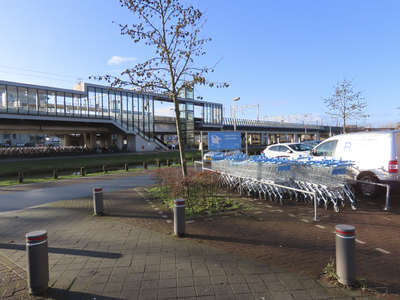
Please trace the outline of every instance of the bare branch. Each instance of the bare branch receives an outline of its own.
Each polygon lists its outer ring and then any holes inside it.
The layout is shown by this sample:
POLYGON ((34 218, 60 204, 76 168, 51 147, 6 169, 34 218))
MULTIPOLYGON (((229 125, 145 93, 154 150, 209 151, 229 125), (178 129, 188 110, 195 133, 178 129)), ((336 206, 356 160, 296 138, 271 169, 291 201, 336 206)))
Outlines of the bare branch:
MULTIPOLYGON (((211 87, 228 87, 228 83, 219 83, 207 80, 206 74, 212 72, 217 63, 212 68, 195 66, 195 58, 205 54, 201 47, 212 39, 208 38, 197 38, 206 21, 202 12, 190 5, 181 4, 179 0, 120 0, 121 6, 126 8, 139 18, 140 23, 129 25, 118 24, 122 35, 128 35, 136 43, 141 42, 154 49, 154 57, 144 62, 136 64, 133 68, 127 69, 121 73, 121 77, 107 76, 93 76, 93 78, 106 81, 113 87, 119 88, 130 86, 137 88, 138 92, 144 92, 161 93, 169 96, 175 105, 176 121, 179 143, 183 146, 177 94, 184 88, 194 89, 196 85, 207 85, 211 87)), ((183 175, 187 174, 184 156, 184 147, 180 147, 183 175)))
POLYGON ((368 103, 362 102, 365 99, 361 96, 363 91, 358 92, 354 92, 355 84, 353 84, 354 78, 350 79, 345 78, 341 81, 338 81, 337 85, 333 87, 335 91, 332 97, 328 98, 322 98, 328 109, 327 114, 335 118, 342 119, 343 121, 343 131, 346 132, 346 121, 349 119, 360 119, 369 117, 370 115, 366 113, 365 109, 368 105, 368 103))

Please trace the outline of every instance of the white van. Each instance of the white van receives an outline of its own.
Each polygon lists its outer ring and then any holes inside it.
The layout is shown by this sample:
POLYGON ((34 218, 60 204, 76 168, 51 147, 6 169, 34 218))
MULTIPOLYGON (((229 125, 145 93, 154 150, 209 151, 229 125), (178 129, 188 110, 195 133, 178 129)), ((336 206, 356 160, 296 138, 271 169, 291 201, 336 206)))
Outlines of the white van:
MULTIPOLYGON (((354 162, 352 169, 354 179, 385 184, 389 184, 393 187, 398 186, 400 182, 398 170, 398 166, 400 155, 400 130, 396 131, 387 131, 361 132, 338 135, 332 137, 325 140, 311 151, 310 156, 314 156, 350 160, 354 162)), ((363 195, 370 197, 375 197, 381 190, 378 185, 363 184, 359 185, 363 195)))

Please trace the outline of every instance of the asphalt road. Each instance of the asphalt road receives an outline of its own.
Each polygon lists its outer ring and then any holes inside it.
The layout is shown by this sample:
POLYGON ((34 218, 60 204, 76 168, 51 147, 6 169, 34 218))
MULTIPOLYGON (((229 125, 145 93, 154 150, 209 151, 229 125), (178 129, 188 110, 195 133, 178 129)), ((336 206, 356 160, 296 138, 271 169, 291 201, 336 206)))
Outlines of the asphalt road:
POLYGON ((38 189, 36 190, 0 194, 0 213, 24 209, 30 207, 58 201, 75 199, 93 195, 93 188, 102 187, 103 193, 107 193, 132 188, 147 186, 153 182, 151 179, 151 175, 144 175, 140 176, 136 176, 124 178, 120 178, 113 180, 105 180, 100 182, 102 183, 92 182, 60 187, 38 189))

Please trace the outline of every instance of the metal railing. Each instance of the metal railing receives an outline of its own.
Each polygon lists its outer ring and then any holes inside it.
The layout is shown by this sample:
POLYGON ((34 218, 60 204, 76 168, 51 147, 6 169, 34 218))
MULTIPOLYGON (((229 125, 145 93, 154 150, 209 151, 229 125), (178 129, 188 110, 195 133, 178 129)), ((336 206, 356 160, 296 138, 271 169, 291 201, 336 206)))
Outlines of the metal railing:
MULTIPOLYGON (((246 119, 236 119, 236 126, 247 127, 275 127, 288 128, 305 129, 305 124, 293 123, 280 122, 266 121, 256 120, 246 119)), ((223 121, 223 125, 228 126, 234 126, 234 119, 232 118, 224 118, 223 121)), ((324 130, 325 130, 325 126, 319 125, 307 125, 307 129, 324 130)))

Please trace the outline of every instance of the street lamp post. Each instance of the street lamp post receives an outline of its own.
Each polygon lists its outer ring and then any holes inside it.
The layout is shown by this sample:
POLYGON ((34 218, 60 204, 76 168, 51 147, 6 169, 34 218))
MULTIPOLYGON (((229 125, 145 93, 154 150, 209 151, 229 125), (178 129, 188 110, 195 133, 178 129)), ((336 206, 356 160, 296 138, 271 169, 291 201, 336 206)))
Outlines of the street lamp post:
POLYGON ((241 100, 240 99, 240 97, 235 97, 237 98, 233 98, 233 110, 234 126, 234 131, 236 131, 236 121, 235 106, 235 101, 241 100))
POLYGON ((306 120, 307 115, 304 116, 305 131, 304 140, 307 141, 307 136, 306 138, 307 133, 306 120))

